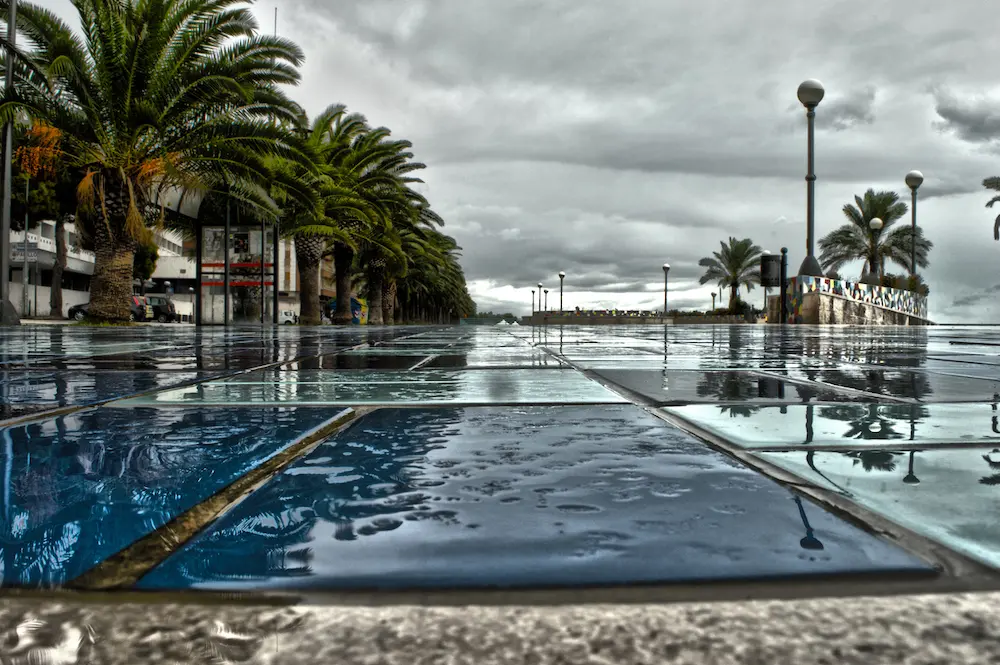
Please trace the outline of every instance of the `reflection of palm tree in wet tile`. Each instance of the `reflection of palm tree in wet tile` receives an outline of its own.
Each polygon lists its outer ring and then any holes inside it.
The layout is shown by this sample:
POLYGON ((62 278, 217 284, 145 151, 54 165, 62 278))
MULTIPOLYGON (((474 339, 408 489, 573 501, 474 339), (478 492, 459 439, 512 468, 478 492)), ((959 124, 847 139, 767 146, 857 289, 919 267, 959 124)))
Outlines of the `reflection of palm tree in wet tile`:
MULTIPOLYGON (((757 379, 744 372, 706 372, 701 375, 696 390, 699 397, 709 397, 720 402, 743 402, 757 398, 757 379)), ((719 405, 720 412, 735 417, 748 417, 760 411, 760 406, 744 405, 719 405)))
POLYGON ((843 436, 844 438, 871 441, 882 441, 915 438, 916 426, 930 415, 925 406, 906 404, 884 403, 886 404, 845 404, 820 408, 820 416, 825 419, 848 423, 849 427, 843 436), (897 430, 904 422, 910 426, 912 434, 904 435, 897 430))
POLYGON ((992 486, 1000 485, 1000 460, 994 460, 993 456, 996 455, 1000 456, 1000 449, 995 449, 991 452, 982 456, 983 459, 993 473, 978 480, 980 484, 992 486))

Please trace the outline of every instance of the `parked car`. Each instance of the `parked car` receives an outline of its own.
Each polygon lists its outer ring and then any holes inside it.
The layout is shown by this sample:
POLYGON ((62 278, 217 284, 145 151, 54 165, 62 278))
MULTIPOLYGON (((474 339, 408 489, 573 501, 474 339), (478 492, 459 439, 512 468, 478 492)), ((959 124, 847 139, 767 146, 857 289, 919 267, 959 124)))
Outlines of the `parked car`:
POLYGON ((299 319, 298 315, 292 310, 279 311, 278 324, 292 325, 298 323, 299 319))
POLYGON ((163 296, 147 296, 146 298, 153 310, 153 314, 152 319, 161 323, 176 322, 178 318, 176 307, 172 300, 163 296))
MULTIPOLYGON (((130 320, 135 321, 147 321, 153 319, 153 307, 147 303, 145 297, 133 295, 130 299, 130 320)), ((86 317, 88 312, 90 303, 86 303, 71 307, 68 313, 70 319, 81 321, 86 317)))

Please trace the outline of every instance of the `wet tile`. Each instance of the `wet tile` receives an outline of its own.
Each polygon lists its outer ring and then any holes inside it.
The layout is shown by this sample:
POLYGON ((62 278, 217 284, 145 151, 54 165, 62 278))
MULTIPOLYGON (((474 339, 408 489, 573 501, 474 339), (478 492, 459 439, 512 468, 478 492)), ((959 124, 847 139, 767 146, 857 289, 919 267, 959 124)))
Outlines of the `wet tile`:
POLYGON ((109 409, 101 408, 0 430, 4 444, 0 458, 4 470, 2 499, 6 518, 0 546, 3 586, 54 587, 69 581, 226 486, 335 415, 332 411, 265 408, 213 410, 177 409, 109 409))
POLYGON ((729 371, 718 371, 708 372, 667 370, 601 369, 594 372, 595 376, 619 386, 657 405, 676 405, 692 403, 763 403, 828 402, 851 401, 857 398, 828 389, 789 383, 778 378, 749 372, 729 371))
POLYGON ((303 374, 282 373, 283 382, 276 382, 272 372, 246 374, 227 381, 209 382, 125 401, 122 405, 157 405, 180 404, 229 405, 279 404, 298 405, 397 405, 454 404, 477 405, 502 404, 603 404, 624 403, 625 399, 576 372, 544 372, 533 370, 513 369, 501 372, 433 370, 417 372, 322 372, 303 374))
POLYGON ((407 370, 423 360, 422 356, 396 355, 340 354, 330 354, 301 360, 281 366, 280 370, 292 372, 316 370, 407 370))
POLYGON ((792 448, 802 445, 840 445, 856 447, 871 447, 891 445, 918 446, 922 444, 987 444, 994 441, 1000 442, 1000 429, 997 406, 990 404, 930 404, 847 403, 834 405, 757 406, 753 405, 714 406, 700 405, 664 408, 667 413, 676 415, 711 433, 742 447, 764 449, 792 448))
POLYGON ((879 369, 872 367, 842 367, 837 369, 797 370, 789 374, 794 377, 870 393, 925 402, 955 402, 1000 401, 1000 371, 994 371, 995 379, 978 379, 899 369, 879 369))
POLYGON ((517 353, 494 354, 472 353, 457 355, 448 354, 437 356, 425 366, 429 368, 508 368, 558 368, 566 366, 553 356, 544 352, 532 353, 517 353))
POLYGON ((29 405, 47 409, 58 407, 87 405, 139 394, 160 388, 173 386, 197 380, 217 377, 218 373, 176 372, 122 372, 64 371, 38 372, 0 371, 0 405, 21 406, 29 405))
POLYGON ((287 469, 140 581, 141 589, 198 588, 202 589, 484 587, 582 585, 746 579, 860 572, 930 571, 926 566, 902 551, 856 529, 634 407, 384 410, 367 416, 287 469))
POLYGON ((844 494, 860 504, 891 520, 991 566, 1000 567, 1000 526, 995 517, 1000 508, 1000 450, 990 447, 981 448, 941 449, 908 452, 896 451, 804 452, 760 453, 761 457, 813 483, 844 494))

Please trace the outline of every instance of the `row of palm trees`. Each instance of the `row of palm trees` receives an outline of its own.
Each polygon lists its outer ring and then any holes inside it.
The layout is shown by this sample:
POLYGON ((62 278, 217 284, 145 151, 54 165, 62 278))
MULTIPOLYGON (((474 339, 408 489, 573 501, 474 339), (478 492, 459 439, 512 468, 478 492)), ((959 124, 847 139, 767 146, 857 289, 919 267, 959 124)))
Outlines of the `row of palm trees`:
MULTIPOLYGON (((312 119, 284 91, 299 81, 303 52, 288 39, 262 34, 245 0, 74 0, 83 31, 79 35, 55 13, 31 2, 19 2, 17 17, 18 47, 4 41, 14 60, 14 86, 0 105, 0 120, 39 129, 37 136, 58 136, 58 174, 52 179, 72 181, 75 195, 62 206, 96 254, 89 315, 103 321, 128 321, 134 253, 163 224, 194 234, 193 220, 159 206, 167 191, 182 191, 185 197, 200 199, 199 218, 216 220, 235 214, 244 223, 278 223, 282 235, 293 238, 300 273, 301 321, 307 325, 320 322, 319 269, 324 256, 333 256, 338 294, 350 295, 357 286, 369 295, 369 323, 392 323, 403 314, 412 320, 434 320, 471 314, 474 309, 458 259, 460 247, 439 230, 443 222, 417 188, 422 164, 414 160, 410 142, 394 138, 388 129, 371 127, 361 115, 334 104, 312 119)), ((338 297, 334 322, 351 322, 350 297, 338 297)), ((0 10, 6 15, 9 0, 0 0, 0 10)))
MULTIPOLYGON (((928 255, 934 244, 924 236, 921 228, 917 227, 915 237, 909 225, 896 227, 897 222, 907 215, 908 207, 895 192, 868 189, 863 196, 855 196, 854 203, 844 204, 842 211, 848 221, 820 240, 820 260, 828 275, 838 275, 843 266, 856 261, 864 261, 861 275, 872 274, 881 279, 887 277, 885 270, 887 263, 893 263, 909 270, 912 244, 916 240, 916 258, 918 267, 925 268, 929 265, 928 255), (884 222, 880 228, 872 228, 870 221, 877 218, 884 222)), ((763 249, 749 238, 739 239, 731 236, 726 243, 722 241, 720 250, 700 260, 698 264, 706 270, 700 279, 700 284, 715 283, 730 292, 729 307, 733 311, 739 304, 741 287, 748 292, 761 283, 759 268, 763 249)), ((996 186, 1000 190, 1000 177, 996 186)))

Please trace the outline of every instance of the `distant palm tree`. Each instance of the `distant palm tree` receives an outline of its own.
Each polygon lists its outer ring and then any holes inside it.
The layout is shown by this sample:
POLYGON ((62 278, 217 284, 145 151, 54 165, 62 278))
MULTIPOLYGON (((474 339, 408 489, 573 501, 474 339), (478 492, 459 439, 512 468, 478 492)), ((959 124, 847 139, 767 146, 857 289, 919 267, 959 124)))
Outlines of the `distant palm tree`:
MULTIPOLYGON (((842 209, 849 222, 833 231, 819 241, 821 261, 825 271, 834 272, 841 270, 845 264, 858 260, 865 260, 865 270, 883 276, 886 260, 906 268, 910 268, 912 230, 910 226, 892 227, 908 212, 908 207, 895 192, 868 189, 863 197, 855 196, 855 204, 846 204, 842 209), (881 219, 884 226, 878 231, 871 230, 869 222, 875 218, 881 219)), ((934 244, 925 238, 918 226, 916 238, 917 244, 916 251, 917 265, 922 268, 929 266, 928 255, 934 244)))
MULTIPOLYGON (((990 177, 983 180, 983 186, 989 190, 1000 191, 1000 177, 990 177)), ((999 214, 995 221, 994 228, 994 239, 1000 242, 1000 216, 999 214)), ((1000 201, 1000 195, 996 195, 987 202, 986 207, 988 208, 992 208, 994 204, 1000 201)))
POLYGON ((707 269, 700 280, 700 284, 716 283, 722 288, 730 289, 729 307, 733 310, 739 299, 739 290, 742 285, 749 293, 756 284, 760 284, 759 263, 763 250, 749 238, 738 240, 734 237, 730 237, 728 243, 722 241, 720 251, 713 252, 713 256, 702 258, 698 265, 707 269))

